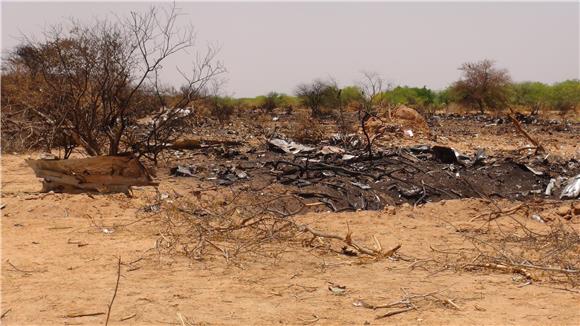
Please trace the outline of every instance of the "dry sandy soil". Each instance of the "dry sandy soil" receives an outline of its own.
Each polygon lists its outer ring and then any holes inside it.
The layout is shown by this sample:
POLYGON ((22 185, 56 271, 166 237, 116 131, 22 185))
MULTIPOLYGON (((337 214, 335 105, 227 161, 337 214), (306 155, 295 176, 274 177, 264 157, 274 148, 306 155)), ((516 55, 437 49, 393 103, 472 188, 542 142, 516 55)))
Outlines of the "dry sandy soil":
MULTIPOLYGON (((402 244, 397 256, 378 260, 340 254, 340 244, 332 244, 337 250, 321 250, 297 242, 279 243, 276 254, 250 257, 238 264, 227 263, 219 254, 202 260, 192 260, 179 255, 169 255, 156 249, 162 226, 154 215, 144 218, 138 212, 156 196, 152 189, 137 189, 131 199, 124 195, 48 194, 37 193, 42 186, 24 162, 25 155, 8 155, 2 157, 2 239, 2 324, 11 325, 103 325, 116 286, 118 258, 122 261, 118 289, 110 315, 110 324, 168 324, 183 325, 206 324, 253 324, 334 325, 338 324, 551 325, 580 325, 580 289, 567 282, 554 281, 540 271, 533 271, 537 280, 530 283, 519 274, 487 269, 468 270, 453 268, 444 264, 424 266, 416 261, 434 259, 434 250, 458 250, 471 245, 458 229, 475 229, 481 226, 481 220, 470 221, 475 215, 495 209, 490 203, 479 199, 449 200, 412 207, 407 205, 381 212, 309 213, 295 218, 326 232, 345 234, 347 222, 357 241, 372 248, 374 235, 386 249, 402 244), (391 310, 361 308, 360 302, 377 305, 398 301, 405 295, 435 293, 440 300, 420 301, 416 309, 381 319, 375 318, 391 310), (344 293, 332 292, 337 284, 346 287, 344 293)), ((497 219, 508 234, 516 221, 537 232, 542 232, 558 221, 578 229, 578 216, 567 222, 554 213, 560 203, 532 206, 531 213, 539 213, 551 223, 538 223, 522 212, 497 219)), ((195 181, 177 181, 165 175, 160 175, 162 192, 186 194, 196 187, 195 181)), ((575 156, 578 149, 573 136, 563 146, 566 150, 563 156, 575 156)), ((510 207, 517 203, 498 201, 500 207, 510 207)), ((507 148, 509 140, 503 139, 499 146, 507 148)))

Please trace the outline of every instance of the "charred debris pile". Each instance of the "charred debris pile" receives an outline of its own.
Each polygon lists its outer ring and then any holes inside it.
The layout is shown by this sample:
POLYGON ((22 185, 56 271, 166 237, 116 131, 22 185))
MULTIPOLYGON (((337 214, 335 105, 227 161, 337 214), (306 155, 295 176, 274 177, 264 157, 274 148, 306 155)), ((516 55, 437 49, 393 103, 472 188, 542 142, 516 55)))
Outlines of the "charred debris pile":
POLYGON ((573 191, 565 192, 566 188, 574 187, 575 176, 580 172, 580 163, 576 160, 562 160, 546 155, 517 155, 488 156, 483 148, 472 154, 463 154, 450 147, 422 145, 405 148, 376 148, 371 158, 356 138, 349 139, 348 144, 335 138, 316 148, 280 138, 268 139, 266 147, 245 149, 243 145, 235 146, 209 146, 201 150, 205 159, 202 163, 198 155, 188 155, 183 152, 175 153, 183 159, 171 169, 171 176, 198 178, 202 181, 213 183, 218 187, 230 187, 260 195, 266 185, 270 190, 299 197, 314 209, 335 211, 379 210, 389 205, 407 204, 416 205, 448 199, 479 198, 522 200, 532 200, 536 198, 555 198, 578 197, 573 191))

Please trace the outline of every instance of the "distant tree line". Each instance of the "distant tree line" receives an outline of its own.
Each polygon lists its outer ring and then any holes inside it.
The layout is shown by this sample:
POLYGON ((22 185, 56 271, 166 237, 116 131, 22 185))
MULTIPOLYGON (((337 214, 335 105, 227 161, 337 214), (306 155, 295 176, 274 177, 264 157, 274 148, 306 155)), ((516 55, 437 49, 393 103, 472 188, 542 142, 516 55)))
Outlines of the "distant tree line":
POLYGON ((388 106, 405 105, 424 110, 443 110, 453 104, 465 109, 478 111, 482 113, 489 111, 501 111, 511 107, 524 107, 529 109, 532 114, 537 114, 543 111, 555 111, 566 113, 575 110, 580 104, 580 80, 568 80, 552 84, 537 82, 513 82, 507 70, 497 68, 492 60, 482 60, 475 62, 465 63, 458 68, 462 73, 461 78, 443 90, 433 90, 426 87, 397 86, 391 87, 376 73, 365 72, 361 83, 340 88, 334 80, 327 81, 320 79, 298 85, 293 96, 271 92, 267 95, 249 99, 243 99, 240 103, 251 103, 256 107, 263 107, 269 112, 276 107, 301 105, 310 109, 313 115, 322 116, 330 114, 341 104, 357 103, 369 111, 372 107, 384 105, 388 106))
MULTIPOLYGON (((483 77, 476 74, 472 76, 472 66, 465 66, 465 76, 441 91, 425 87, 399 86, 391 87, 383 83, 380 91, 372 94, 364 91, 361 85, 351 85, 340 88, 335 81, 318 79, 298 85, 293 95, 271 91, 265 95, 249 98, 223 97, 219 100, 241 110, 248 109, 255 109, 269 114, 276 109, 289 109, 300 106, 310 109, 313 116, 320 117, 334 115, 341 105, 346 106, 355 104, 368 110, 374 107, 406 105, 424 111, 444 111, 452 105, 463 110, 475 110, 481 113, 490 112, 499 112, 510 107, 528 109, 530 113, 536 115, 543 111, 554 111, 565 114, 574 110, 580 106, 580 80, 571 80, 550 84, 538 82, 512 82, 508 75, 502 72, 497 76, 483 77)), ((493 75, 497 71, 485 69, 493 75)))

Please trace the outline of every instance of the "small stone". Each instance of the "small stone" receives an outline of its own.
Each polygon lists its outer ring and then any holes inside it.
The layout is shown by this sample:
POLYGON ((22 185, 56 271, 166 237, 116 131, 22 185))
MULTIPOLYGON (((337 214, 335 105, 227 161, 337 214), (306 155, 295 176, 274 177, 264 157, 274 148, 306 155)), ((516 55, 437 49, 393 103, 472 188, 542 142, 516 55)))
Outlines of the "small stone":
POLYGON ((565 216, 569 214, 571 210, 571 207, 566 205, 567 206, 563 206, 559 207, 556 213, 560 216, 565 216))

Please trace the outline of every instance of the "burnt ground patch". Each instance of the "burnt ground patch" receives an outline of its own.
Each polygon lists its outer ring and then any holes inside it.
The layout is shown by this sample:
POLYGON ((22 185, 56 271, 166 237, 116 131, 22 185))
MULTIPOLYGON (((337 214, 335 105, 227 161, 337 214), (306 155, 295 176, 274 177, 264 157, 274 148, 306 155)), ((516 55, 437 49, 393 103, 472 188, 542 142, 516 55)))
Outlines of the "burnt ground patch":
MULTIPOLYGON (((560 191, 553 191, 549 196, 544 193, 552 178, 571 177, 580 172, 580 164, 575 160, 565 160, 543 155, 518 156, 509 154, 502 156, 488 157, 483 150, 466 156, 450 148, 424 145, 404 148, 389 148, 377 149, 371 159, 361 150, 346 151, 341 148, 333 147, 334 151, 322 148, 300 148, 287 152, 270 144, 259 148, 244 149, 243 146, 209 148, 180 160, 180 164, 196 172, 194 177, 213 184, 218 188, 227 187, 250 196, 291 195, 300 199, 300 204, 308 204, 307 211, 333 211, 380 210, 389 205, 411 204, 415 205, 449 199, 470 198, 506 199, 527 201, 536 199, 557 198, 560 191)), ((293 212, 298 208, 298 201, 278 200, 273 209, 283 212, 293 212)))

